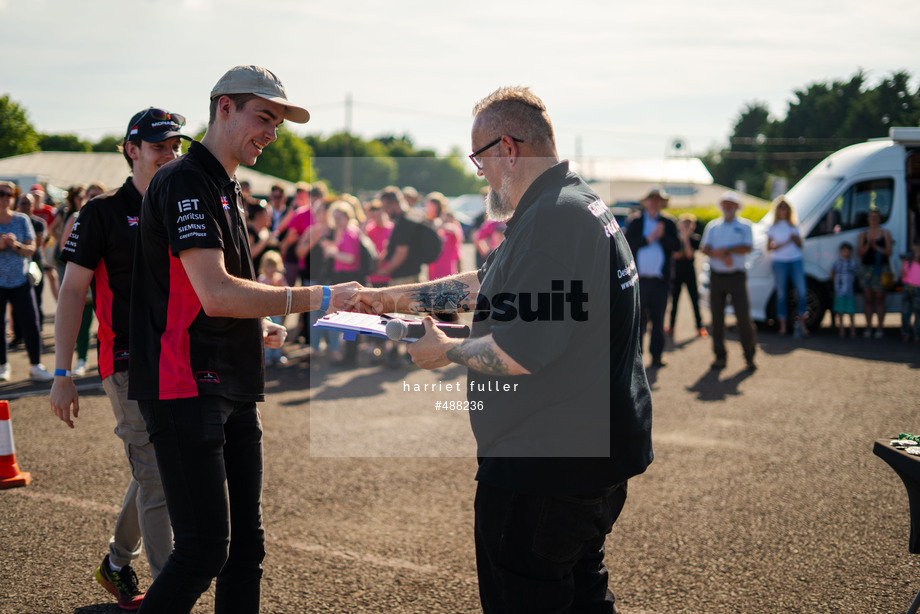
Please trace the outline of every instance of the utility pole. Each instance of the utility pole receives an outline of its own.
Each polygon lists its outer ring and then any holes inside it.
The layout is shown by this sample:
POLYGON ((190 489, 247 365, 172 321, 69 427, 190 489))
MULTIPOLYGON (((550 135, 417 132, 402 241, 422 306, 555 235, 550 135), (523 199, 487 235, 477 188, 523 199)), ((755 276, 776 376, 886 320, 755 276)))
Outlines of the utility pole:
POLYGON ((345 129, 346 135, 343 162, 343 190, 348 193, 352 193, 352 176, 353 170, 352 147, 352 123, 353 101, 351 93, 346 93, 345 98, 345 129))

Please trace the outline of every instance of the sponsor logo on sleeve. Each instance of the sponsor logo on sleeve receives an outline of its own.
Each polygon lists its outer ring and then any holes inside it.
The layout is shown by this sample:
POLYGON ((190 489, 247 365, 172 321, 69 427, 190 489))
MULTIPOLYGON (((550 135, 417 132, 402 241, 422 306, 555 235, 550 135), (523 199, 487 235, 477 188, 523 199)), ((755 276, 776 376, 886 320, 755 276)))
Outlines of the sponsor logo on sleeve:
POLYGON ((182 240, 194 237, 207 237, 206 233, 207 227, 204 223, 205 219, 205 215, 198 212, 199 208, 199 199, 186 199, 178 202, 179 215, 176 220, 178 226, 179 239, 182 240))
POLYGON ((185 199, 178 202, 179 213, 185 213, 198 210, 199 199, 185 199))
POLYGON ((602 200, 599 198, 588 205, 588 209, 604 226, 604 230, 606 237, 610 238, 615 234, 620 231, 619 225, 607 206, 602 200))

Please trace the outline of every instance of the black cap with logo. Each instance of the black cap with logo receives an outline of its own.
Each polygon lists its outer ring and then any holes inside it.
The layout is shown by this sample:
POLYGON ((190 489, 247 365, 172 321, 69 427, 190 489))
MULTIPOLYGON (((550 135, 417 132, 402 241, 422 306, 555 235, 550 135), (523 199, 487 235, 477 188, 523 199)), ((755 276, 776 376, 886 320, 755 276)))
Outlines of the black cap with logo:
POLYGON ((152 143, 157 143, 175 137, 191 140, 188 136, 179 132, 186 122, 185 117, 176 113, 172 113, 157 108, 151 107, 135 114, 130 121, 124 141, 141 140, 152 143))

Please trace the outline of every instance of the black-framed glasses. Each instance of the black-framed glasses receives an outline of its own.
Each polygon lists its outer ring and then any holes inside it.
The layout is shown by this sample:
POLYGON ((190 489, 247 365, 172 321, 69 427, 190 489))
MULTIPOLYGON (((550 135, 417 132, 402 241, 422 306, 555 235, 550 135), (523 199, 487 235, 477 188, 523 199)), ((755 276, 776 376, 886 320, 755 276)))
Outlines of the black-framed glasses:
MULTIPOLYGON (((481 161, 480 157, 482 153, 499 143, 502 139, 504 135, 502 135, 470 154, 469 157, 478 170, 482 171, 481 161)), ((508 135, 514 142, 522 143, 526 142, 524 140, 508 135)))
POLYGON ((135 123, 135 125, 139 124, 145 117, 149 115, 156 121, 170 121, 176 123, 180 128, 186 124, 186 118, 182 115, 177 113, 173 113, 157 108, 152 107, 147 109, 144 113, 135 123))
POLYGON ((9 191, 0 191, 0 198, 11 198, 13 195, 13 193, 9 191))

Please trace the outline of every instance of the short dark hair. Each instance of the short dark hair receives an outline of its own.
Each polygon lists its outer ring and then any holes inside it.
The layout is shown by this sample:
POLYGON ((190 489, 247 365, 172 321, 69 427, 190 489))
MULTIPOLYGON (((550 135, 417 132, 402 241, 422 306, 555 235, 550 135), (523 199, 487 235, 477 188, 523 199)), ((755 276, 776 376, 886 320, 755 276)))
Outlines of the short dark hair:
POLYGON ((543 101, 528 88, 519 86, 500 87, 474 105, 473 115, 484 123, 484 127, 495 136, 512 135, 539 149, 550 149, 555 153, 555 135, 553 126, 543 101))
POLYGON ((249 93, 245 94, 227 94, 215 97, 211 99, 209 109, 209 115, 208 126, 212 125, 216 117, 217 103, 222 96, 227 96, 233 103, 236 109, 241 109, 251 100, 258 97, 254 94, 249 93))
POLYGON ((853 249, 853 245, 848 242, 842 242, 839 247, 839 250, 847 249, 851 251, 852 252, 854 248, 853 249))
POLYGON ((397 186, 387 186, 379 193, 378 198, 382 203, 389 202, 397 204, 402 208, 405 203, 402 192, 397 186))
POLYGON ((142 141, 141 139, 130 139, 132 140, 127 140, 119 147, 119 151, 122 153, 130 168, 133 173, 133 161, 131 157, 127 154, 126 147, 127 143, 132 143, 139 148, 140 148, 142 141))

